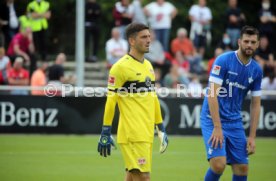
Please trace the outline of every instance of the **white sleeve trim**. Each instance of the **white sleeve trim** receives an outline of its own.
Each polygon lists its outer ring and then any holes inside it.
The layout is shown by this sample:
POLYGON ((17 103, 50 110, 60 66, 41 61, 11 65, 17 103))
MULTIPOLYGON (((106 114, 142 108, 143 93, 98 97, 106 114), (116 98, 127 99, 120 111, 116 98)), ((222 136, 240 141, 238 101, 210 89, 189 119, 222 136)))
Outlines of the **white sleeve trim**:
POLYGON ((257 91, 251 91, 251 95, 255 97, 261 96, 262 94, 261 90, 257 91))
POLYGON ((209 81, 217 84, 222 85, 223 81, 221 78, 217 78, 217 77, 210 76, 209 79, 209 81))

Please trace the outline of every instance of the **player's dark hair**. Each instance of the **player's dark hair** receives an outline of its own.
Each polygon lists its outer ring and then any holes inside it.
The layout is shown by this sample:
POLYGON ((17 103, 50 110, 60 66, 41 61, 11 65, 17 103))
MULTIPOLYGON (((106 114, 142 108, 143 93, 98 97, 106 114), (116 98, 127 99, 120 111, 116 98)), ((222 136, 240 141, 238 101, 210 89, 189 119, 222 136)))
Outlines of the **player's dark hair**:
POLYGON ((150 28, 146 25, 141 23, 132 23, 128 25, 126 29, 126 36, 127 40, 131 37, 136 36, 138 32, 139 32, 143 30, 148 29, 150 28))
POLYGON ((259 35, 260 37, 259 33, 258 29, 257 29, 254 27, 246 25, 247 26, 244 26, 242 27, 240 35, 241 37, 245 34, 250 35, 257 35, 257 39, 259 39, 259 35))

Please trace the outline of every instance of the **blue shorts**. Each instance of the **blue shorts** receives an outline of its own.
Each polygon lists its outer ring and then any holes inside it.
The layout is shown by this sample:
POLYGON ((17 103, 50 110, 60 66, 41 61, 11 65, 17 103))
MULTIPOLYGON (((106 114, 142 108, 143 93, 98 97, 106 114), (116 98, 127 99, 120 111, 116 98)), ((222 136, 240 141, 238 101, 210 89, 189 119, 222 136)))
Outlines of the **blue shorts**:
POLYGON ((224 139, 223 144, 221 149, 220 145, 215 149, 211 147, 211 142, 209 145, 208 142, 212 134, 213 129, 213 125, 212 120, 207 118, 208 119, 201 119, 201 128, 204 141, 207 155, 207 159, 209 160, 214 157, 222 156, 226 156, 227 162, 227 164, 248 164, 247 145, 247 141, 245 133, 243 126, 242 121, 228 122, 222 122, 222 126, 224 139))

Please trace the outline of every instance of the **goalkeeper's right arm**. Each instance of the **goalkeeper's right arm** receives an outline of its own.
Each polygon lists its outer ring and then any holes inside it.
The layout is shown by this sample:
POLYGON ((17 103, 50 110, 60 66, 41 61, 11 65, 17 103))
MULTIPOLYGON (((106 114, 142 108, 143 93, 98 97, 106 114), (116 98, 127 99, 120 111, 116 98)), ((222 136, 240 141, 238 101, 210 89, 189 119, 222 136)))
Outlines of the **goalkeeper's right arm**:
POLYGON ((98 151, 100 154, 100 155, 105 157, 109 155, 111 155, 111 147, 114 147, 116 150, 115 142, 113 139, 113 137, 111 135, 111 128, 115 111, 115 109, 117 102, 118 95, 115 93, 111 91, 108 91, 107 99, 105 107, 104 117, 102 130, 100 138, 98 144, 98 151))

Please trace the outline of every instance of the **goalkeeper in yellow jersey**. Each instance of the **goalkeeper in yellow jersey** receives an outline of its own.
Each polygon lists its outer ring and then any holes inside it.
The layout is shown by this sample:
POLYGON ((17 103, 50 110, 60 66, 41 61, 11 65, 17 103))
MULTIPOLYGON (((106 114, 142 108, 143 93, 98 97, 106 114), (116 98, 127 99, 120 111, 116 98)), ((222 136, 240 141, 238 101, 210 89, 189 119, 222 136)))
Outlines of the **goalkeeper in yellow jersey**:
POLYGON ((115 110, 116 104, 118 104, 120 115, 117 136, 117 141, 119 145, 124 159, 126 171, 126 181, 149 181, 150 177, 152 157, 152 145, 154 137, 154 127, 156 127, 158 131, 158 135, 161 141, 160 152, 162 153, 166 150, 168 143, 168 139, 162 122, 162 118, 159 101, 154 88, 155 78, 153 68, 150 62, 144 58, 144 54, 149 52, 150 40, 150 33, 147 25, 136 23, 131 23, 126 30, 126 37, 130 46, 130 51, 117 62, 111 68, 108 80, 108 91, 101 136, 98 145, 98 151, 101 156, 105 156, 110 155, 111 150, 111 146, 115 146, 111 133, 111 128, 115 110))

